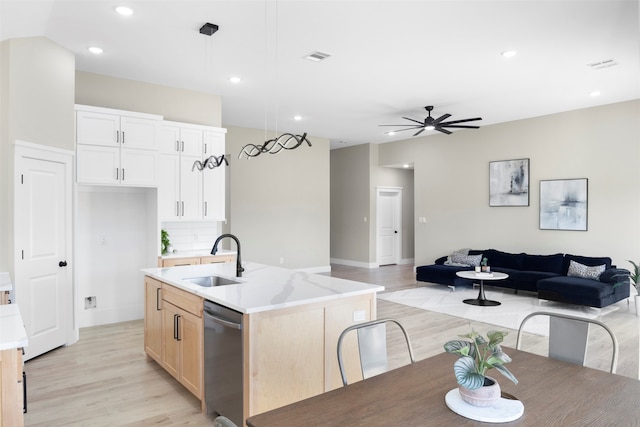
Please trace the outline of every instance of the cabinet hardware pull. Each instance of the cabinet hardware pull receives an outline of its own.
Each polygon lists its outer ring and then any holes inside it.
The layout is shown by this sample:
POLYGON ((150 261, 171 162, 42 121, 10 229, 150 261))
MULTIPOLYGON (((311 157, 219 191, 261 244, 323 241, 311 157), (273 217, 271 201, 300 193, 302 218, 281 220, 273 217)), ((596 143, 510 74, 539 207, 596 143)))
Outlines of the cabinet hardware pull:
POLYGON ((208 202, 205 201, 204 204, 204 216, 207 216, 208 208, 208 202))
POLYGON ((125 170, 126 169, 122 168, 122 181, 126 180, 125 179, 125 170))
POLYGON ((122 139, 121 143, 122 142, 123 145, 125 142, 125 132, 123 131, 121 131, 122 139))
POLYGON ((161 310, 160 303, 160 296, 161 288, 159 287, 157 288, 156 289, 156 310, 159 311, 161 310))
POLYGON ((177 317, 177 326, 176 331, 177 341, 181 341, 180 330, 180 320, 181 316, 180 315, 176 315, 177 317))
POLYGON ((180 146, 180 141, 177 140, 176 143, 176 151, 178 152, 180 151, 179 144, 180 146))
POLYGON ((182 215, 180 216, 184 216, 185 215, 184 212, 184 202, 181 202, 182 208, 182 215))
POLYGON ((207 145, 205 142, 204 147, 204 154, 207 154, 207 145))
POLYGON ((174 330, 173 337, 176 341, 178 338, 178 314, 174 314, 174 330))
POLYGON ((180 214, 179 201, 176 201, 176 216, 178 216, 179 218, 180 214))
POLYGON ((119 168, 116 168, 116 180, 119 180, 119 168))
POLYGON ((120 139, 119 138, 119 131, 115 131, 116 135, 116 143, 119 143, 120 139))
POLYGON ((184 141, 182 141, 182 152, 184 152, 184 141))

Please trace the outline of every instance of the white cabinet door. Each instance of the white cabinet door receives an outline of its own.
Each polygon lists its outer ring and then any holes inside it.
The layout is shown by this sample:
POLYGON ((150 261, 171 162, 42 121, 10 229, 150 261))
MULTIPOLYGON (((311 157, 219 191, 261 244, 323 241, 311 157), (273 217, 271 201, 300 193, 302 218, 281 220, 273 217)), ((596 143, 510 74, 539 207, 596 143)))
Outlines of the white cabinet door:
MULTIPOLYGON (((222 165, 212 169, 206 168, 203 172, 203 219, 220 221, 225 220, 225 185, 226 165, 222 165)), ((205 158, 212 155, 219 157, 225 153, 225 135, 221 133, 207 131, 205 134, 205 158)))
POLYGON ((77 111, 77 143, 102 146, 118 146, 120 138, 120 115, 99 113, 83 111, 77 111))
POLYGON ((162 124, 158 126, 157 135, 157 140, 158 146, 160 153, 169 154, 177 154, 180 150, 180 128, 177 126, 162 124))
POLYGON ((156 139, 156 131, 157 121, 143 118, 136 118, 134 117, 120 116, 120 126, 121 136, 120 141, 123 148, 134 148, 150 150, 158 150, 158 145, 156 139))
POLYGON ((181 154, 180 163, 180 208, 181 218, 185 220, 201 220, 203 211, 202 208, 202 172, 196 168, 192 170, 195 161, 200 161, 202 157, 189 157, 181 154))
POLYGON ((157 186, 158 169, 157 152, 148 150, 121 148, 120 155, 120 163, 121 169, 119 177, 121 184, 131 186, 157 186))
POLYGON ((175 221, 180 219, 180 156, 177 153, 173 154, 159 154, 158 197, 158 210, 160 221, 175 221))
POLYGON ((202 130, 198 129, 188 128, 180 128, 181 154, 183 155, 201 158, 203 151, 203 134, 202 130))
POLYGON ((120 151, 119 147, 109 147, 86 145, 77 144, 77 182, 85 184, 109 184, 114 185, 119 183, 120 173, 119 167, 120 165, 120 151))

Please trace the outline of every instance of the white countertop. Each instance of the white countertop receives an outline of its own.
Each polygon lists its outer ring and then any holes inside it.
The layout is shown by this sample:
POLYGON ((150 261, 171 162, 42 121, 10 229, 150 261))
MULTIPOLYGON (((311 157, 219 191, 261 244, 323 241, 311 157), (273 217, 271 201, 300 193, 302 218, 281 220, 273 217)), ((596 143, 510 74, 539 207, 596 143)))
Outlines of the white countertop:
POLYGON ((18 306, 17 304, 8 304, 4 305, 0 305, 0 350, 6 350, 24 347, 28 346, 28 340, 27 336, 18 306))
POLYGON ((153 268, 142 270, 147 275, 198 295, 206 299, 243 313, 254 313, 359 295, 363 295, 383 291, 383 286, 374 285, 316 274, 253 263, 242 263, 245 270, 240 278, 235 277, 236 263, 225 263, 161 268, 153 268), (181 279, 193 277, 216 275, 235 280, 242 283, 215 287, 202 287, 181 279))
MULTIPOLYGON (((160 257, 164 259, 175 258, 201 257, 206 256, 211 256, 211 249, 203 249, 201 250, 195 250, 177 251, 161 255, 160 257)), ((221 249, 217 251, 216 256, 227 255, 236 255, 237 252, 231 250, 221 249)))

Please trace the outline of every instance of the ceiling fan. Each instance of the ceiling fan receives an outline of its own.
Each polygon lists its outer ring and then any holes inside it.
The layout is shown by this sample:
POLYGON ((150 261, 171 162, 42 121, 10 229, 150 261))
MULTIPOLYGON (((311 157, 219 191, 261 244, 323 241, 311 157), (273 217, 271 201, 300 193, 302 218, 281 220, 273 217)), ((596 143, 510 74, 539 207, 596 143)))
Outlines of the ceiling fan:
POLYGON ((392 126, 394 127, 405 126, 405 128, 392 131, 393 132, 420 129, 412 136, 417 136, 426 130, 435 130, 447 134, 451 134, 452 132, 444 128, 467 128, 478 129, 480 126, 460 125, 460 123, 482 120, 480 117, 449 121, 444 121, 452 115, 448 114, 444 114, 436 119, 431 116, 431 111, 433 110, 433 106, 426 106, 425 108, 429 115, 422 121, 417 120, 406 117, 401 117, 416 124, 390 125, 379 125, 382 126, 392 126))

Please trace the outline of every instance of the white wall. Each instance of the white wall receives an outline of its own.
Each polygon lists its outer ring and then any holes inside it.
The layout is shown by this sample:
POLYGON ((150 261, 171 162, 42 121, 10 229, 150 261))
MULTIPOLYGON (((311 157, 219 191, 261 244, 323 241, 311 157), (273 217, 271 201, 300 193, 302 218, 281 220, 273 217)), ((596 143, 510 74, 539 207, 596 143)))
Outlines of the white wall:
POLYGON ((157 266, 156 233, 157 229, 156 190, 149 188, 78 186, 76 231, 75 278, 77 289, 77 298, 76 302, 79 327, 84 327, 143 318, 144 309, 144 290, 142 269, 157 266), (96 297, 96 308, 85 309, 85 297, 96 297))
POLYGON ((544 254, 560 252, 594 256, 610 256, 619 267, 631 267, 625 260, 640 258, 640 126, 640 100, 627 102, 563 113, 457 132, 451 135, 437 135, 384 144, 380 148, 380 164, 397 164, 413 160, 415 167, 415 220, 421 216, 428 218, 425 224, 415 223, 415 251, 416 265, 430 264, 439 257, 461 247, 494 248, 505 251, 544 254), (539 180, 588 178, 588 232, 539 230, 539 180), (489 161, 530 158, 530 207, 488 207, 489 161))

